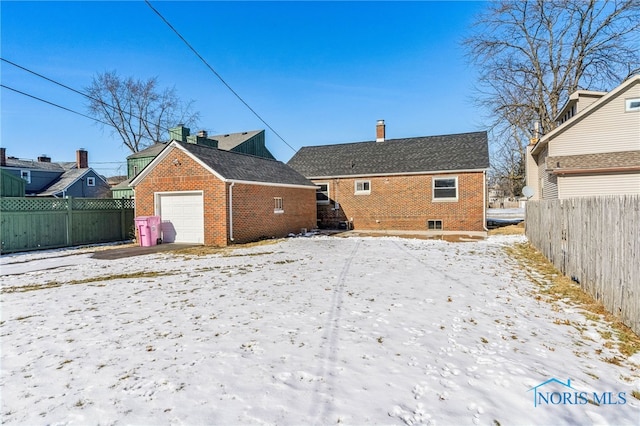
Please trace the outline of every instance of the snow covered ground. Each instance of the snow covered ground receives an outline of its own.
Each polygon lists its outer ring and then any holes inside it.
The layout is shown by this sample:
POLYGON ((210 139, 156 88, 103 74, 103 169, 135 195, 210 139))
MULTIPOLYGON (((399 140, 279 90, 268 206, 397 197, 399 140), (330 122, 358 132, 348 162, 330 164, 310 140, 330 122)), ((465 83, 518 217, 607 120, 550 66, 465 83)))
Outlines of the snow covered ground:
POLYGON ((520 236, 498 236, 472 243, 365 237, 319 237, 293 239, 206 256, 183 256, 168 252, 117 260, 92 259, 90 250, 58 250, 1 257, 1 423, 10 425, 119 424, 187 425, 284 424, 436 424, 440 425, 585 424, 638 425, 640 418, 640 403, 630 392, 640 390, 639 355, 615 364, 605 359, 624 358, 600 336, 611 329, 605 322, 586 318, 574 307, 536 299, 536 288, 504 253, 503 246, 524 239, 520 236), (587 403, 595 394, 601 404, 587 403), (539 394, 551 399, 549 403, 535 397, 539 394))

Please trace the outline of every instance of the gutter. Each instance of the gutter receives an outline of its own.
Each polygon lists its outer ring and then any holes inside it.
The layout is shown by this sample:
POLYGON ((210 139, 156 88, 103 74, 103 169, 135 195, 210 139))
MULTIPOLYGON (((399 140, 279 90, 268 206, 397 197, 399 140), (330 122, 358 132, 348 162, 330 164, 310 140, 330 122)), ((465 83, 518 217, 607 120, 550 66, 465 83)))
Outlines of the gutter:
POLYGON ((233 242, 234 241, 233 234, 233 203, 232 205, 233 199, 233 187, 235 184, 235 182, 231 182, 229 188, 229 240, 233 242))
POLYGON ((563 169, 556 169, 547 170, 545 171, 550 172, 555 175, 576 174, 590 174, 607 173, 611 173, 618 172, 616 173, 636 172, 640 171, 640 167, 636 166, 631 166, 627 167, 620 167, 598 168, 586 168, 582 169, 578 168, 570 169, 571 168, 563 169))
POLYGON ((483 171, 483 229, 486 233, 487 232, 489 231, 487 227, 486 213, 487 207, 486 200, 487 194, 486 175, 487 173, 485 169, 485 171, 483 171))

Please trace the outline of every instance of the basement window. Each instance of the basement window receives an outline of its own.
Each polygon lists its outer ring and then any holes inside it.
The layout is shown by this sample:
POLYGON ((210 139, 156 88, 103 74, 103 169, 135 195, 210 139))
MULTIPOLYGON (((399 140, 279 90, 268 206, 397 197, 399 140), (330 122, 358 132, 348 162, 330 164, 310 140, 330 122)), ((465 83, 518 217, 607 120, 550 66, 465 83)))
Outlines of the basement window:
POLYGON ((355 181, 355 195, 369 195, 371 192, 371 184, 369 180, 361 180, 359 181, 355 181))
POLYGON ((274 213, 284 213, 283 206, 283 199, 280 197, 274 197, 274 213))
POLYGON ((442 220, 428 220, 427 223, 428 230, 442 230, 443 228, 442 224, 442 220))
POLYGON ((625 102, 625 111, 629 112, 636 111, 640 111, 640 98, 634 98, 630 99, 626 99, 625 102))
POLYGON ((458 201, 458 177, 448 177, 446 178, 433 178, 433 201, 458 201))

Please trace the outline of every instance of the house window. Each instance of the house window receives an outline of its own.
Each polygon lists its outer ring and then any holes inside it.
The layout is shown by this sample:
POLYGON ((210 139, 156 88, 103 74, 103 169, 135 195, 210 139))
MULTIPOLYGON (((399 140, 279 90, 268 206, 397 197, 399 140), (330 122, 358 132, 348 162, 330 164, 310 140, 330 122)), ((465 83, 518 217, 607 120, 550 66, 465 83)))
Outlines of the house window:
POLYGON ((274 213, 282 213, 284 212, 283 207, 283 199, 280 197, 274 197, 274 213))
POLYGON ((87 177, 87 186, 95 186, 95 177, 87 177))
POLYGON ((640 98, 634 98, 630 99, 626 99, 625 102, 625 109, 627 112, 636 111, 640 111, 640 98))
POLYGON ((428 230, 441 230, 443 229, 442 224, 442 220, 428 220, 427 222, 428 230))
POLYGON ((433 178, 433 201, 457 201, 458 197, 458 177, 451 177, 449 178, 433 178))
POLYGON ((317 186, 316 196, 316 200, 317 204, 328 204, 330 203, 329 192, 329 184, 327 183, 319 183, 315 185, 317 186))
POLYGON ((369 180, 362 180, 360 181, 355 181, 355 195, 367 195, 371 193, 371 184, 369 180))
POLYGON ((21 178, 25 180, 27 183, 31 183, 31 179, 30 170, 21 170, 20 173, 21 178))

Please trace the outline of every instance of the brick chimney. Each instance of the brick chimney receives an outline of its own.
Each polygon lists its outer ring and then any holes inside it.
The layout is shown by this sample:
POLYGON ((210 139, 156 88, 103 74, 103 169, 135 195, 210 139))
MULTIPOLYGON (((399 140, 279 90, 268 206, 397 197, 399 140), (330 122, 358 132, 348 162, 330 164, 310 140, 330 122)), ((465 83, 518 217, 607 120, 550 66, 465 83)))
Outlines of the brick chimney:
POLYGON ((0 147, 0 166, 6 166, 6 148, 4 147, 0 147))
POLYGON ((377 121, 376 130, 376 142, 381 142, 385 141, 385 125, 384 120, 379 120, 377 121))
POLYGON ((84 149, 82 148, 76 151, 76 165, 78 169, 84 169, 88 168, 88 152, 84 149))
POLYGON ((52 159, 45 154, 43 154, 37 158, 38 162, 50 163, 52 159))

